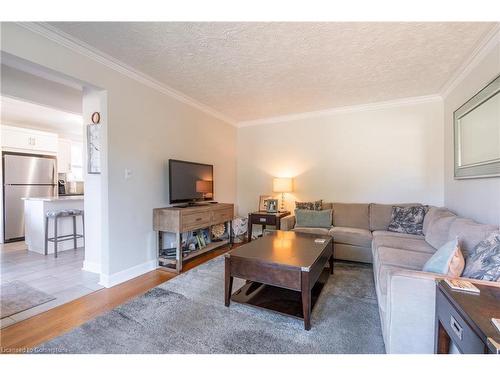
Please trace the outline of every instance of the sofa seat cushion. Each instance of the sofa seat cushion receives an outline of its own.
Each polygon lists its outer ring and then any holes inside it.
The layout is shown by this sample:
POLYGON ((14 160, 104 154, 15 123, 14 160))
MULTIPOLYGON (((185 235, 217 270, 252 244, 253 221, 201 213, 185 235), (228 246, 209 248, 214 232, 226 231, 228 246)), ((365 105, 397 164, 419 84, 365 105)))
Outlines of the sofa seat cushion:
POLYGON ((426 253, 433 255, 437 250, 430 245, 422 238, 408 238, 392 236, 384 236, 380 235, 373 238, 372 251, 376 251, 380 247, 387 247, 407 250, 426 253))
POLYGON ((421 270, 425 264, 432 256, 432 254, 422 252, 386 247, 383 246, 378 248, 374 255, 374 260, 377 264, 377 266, 384 265, 390 265, 406 269, 421 270))
POLYGON ((304 227, 296 226, 296 227, 292 229, 292 231, 302 233, 314 234, 321 235, 328 235, 330 230, 329 228, 309 227, 304 227))
POLYGON ((334 242, 370 248, 373 236, 371 232, 366 229, 347 227, 333 227, 328 233, 334 237, 334 242))
POLYGON ((376 231, 372 232, 373 237, 376 238, 380 236, 386 236, 402 238, 409 239, 424 239, 424 235, 418 235, 402 233, 388 231, 384 230, 385 231, 376 231))

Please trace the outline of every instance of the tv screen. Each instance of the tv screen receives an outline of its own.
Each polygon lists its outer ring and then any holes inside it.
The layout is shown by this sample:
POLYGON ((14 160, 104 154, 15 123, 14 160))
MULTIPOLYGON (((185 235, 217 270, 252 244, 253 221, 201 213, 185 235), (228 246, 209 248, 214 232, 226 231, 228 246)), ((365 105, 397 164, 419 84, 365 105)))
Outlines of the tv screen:
POLYGON ((184 161, 169 159, 169 199, 171 204, 176 203, 181 203, 199 201, 213 200, 213 165, 204 164, 184 161))

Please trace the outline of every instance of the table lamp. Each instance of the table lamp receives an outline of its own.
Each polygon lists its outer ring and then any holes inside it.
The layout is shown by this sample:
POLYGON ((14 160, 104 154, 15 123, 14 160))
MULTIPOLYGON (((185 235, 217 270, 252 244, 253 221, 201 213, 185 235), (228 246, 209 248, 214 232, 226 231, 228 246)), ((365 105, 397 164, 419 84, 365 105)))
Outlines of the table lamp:
POLYGON ((293 192, 293 178, 274 178, 273 181, 273 192, 280 193, 282 194, 281 205, 280 211, 282 212, 285 211, 284 201, 285 197, 285 193, 293 192))

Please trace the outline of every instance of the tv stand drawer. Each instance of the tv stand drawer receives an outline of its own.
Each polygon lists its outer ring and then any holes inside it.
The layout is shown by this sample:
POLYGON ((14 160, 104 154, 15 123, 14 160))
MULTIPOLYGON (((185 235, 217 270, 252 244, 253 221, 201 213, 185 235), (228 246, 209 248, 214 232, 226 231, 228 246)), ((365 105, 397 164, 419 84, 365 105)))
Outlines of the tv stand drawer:
POLYGON ((223 223, 229 221, 233 219, 233 209, 232 207, 230 208, 226 208, 212 211, 212 224, 218 224, 223 223))
POLYGON ((207 212, 201 212, 186 214, 182 214, 182 231, 187 231, 201 228, 209 226, 211 222, 211 217, 210 212, 206 211, 207 212))

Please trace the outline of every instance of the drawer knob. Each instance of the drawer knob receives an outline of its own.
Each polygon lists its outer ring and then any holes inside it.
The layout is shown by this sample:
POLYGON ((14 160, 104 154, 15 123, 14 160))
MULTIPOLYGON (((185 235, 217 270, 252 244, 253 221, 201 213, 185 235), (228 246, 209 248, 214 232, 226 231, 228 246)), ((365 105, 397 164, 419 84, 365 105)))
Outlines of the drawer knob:
POLYGON ((453 316, 451 316, 450 319, 450 325, 453 331, 460 340, 462 340, 463 336, 463 329, 453 316))
POLYGON ((196 221, 201 221, 203 219, 201 218, 196 218, 196 221))

